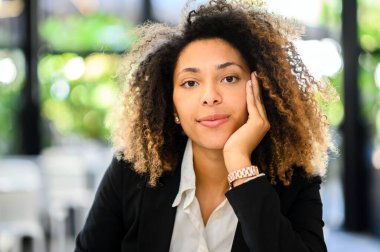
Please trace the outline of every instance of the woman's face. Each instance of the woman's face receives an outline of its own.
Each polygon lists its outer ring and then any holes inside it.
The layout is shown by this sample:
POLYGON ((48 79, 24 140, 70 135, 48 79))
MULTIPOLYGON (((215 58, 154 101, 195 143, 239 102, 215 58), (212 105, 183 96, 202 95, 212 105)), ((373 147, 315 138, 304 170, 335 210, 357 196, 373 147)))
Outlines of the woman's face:
POLYGON ((234 132, 247 121, 248 117, 246 102, 246 83, 250 78, 250 71, 248 66, 239 51, 222 39, 204 39, 191 42, 181 51, 174 71, 173 80, 174 83, 173 100, 176 112, 179 117, 181 126, 186 134, 195 144, 207 149, 223 149, 224 145, 233 132, 234 132))

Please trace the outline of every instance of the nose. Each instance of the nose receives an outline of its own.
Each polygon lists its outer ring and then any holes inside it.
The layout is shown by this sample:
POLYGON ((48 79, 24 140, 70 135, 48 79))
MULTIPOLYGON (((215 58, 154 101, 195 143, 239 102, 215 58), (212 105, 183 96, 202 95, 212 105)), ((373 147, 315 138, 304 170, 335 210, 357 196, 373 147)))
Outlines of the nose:
POLYGON ((202 98, 202 105, 209 106, 220 104, 222 101, 222 96, 216 84, 208 84, 210 85, 205 85, 204 92, 202 98))

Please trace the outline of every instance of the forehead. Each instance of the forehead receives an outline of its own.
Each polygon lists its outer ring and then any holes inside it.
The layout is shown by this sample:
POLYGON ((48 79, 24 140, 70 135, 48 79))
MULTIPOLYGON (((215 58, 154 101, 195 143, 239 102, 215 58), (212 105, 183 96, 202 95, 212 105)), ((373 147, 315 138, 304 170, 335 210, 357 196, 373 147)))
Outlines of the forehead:
POLYGON ((246 64, 240 52, 225 40, 218 38, 212 38, 206 39, 198 40, 191 42, 183 48, 184 49, 180 52, 176 66, 177 71, 185 67, 201 67, 210 64, 220 64, 225 62, 230 61, 246 66, 246 64))

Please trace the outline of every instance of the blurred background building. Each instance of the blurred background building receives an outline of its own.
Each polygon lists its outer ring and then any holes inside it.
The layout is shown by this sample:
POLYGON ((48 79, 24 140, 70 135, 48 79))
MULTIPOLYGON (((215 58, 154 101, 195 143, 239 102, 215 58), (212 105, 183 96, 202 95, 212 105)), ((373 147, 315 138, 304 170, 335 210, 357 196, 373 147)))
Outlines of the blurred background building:
MULTIPOLYGON (((138 38, 132 32, 133 27, 149 20, 164 22, 174 25, 179 21, 184 0, 0 0, 0 251, 52 251, 57 252, 72 251, 74 238, 82 225, 99 181, 112 158, 112 152, 109 142, 109 132, 103 124, 115 102, 120 87, 117 78, 123 67, 122 56, 138 38)), ((267 0, 269 10, 298 20, 306 25, 305 35, 295 43, 310 71, 318 78, 329 78, 342 98, 328 106, 322 104, 331 126, 335 142, 340 150, 340 155, 331 155, 328 171, 322 190, 324 206, 325 233, 329 251, 380 251, 380 14, 380 0, 267 0)))

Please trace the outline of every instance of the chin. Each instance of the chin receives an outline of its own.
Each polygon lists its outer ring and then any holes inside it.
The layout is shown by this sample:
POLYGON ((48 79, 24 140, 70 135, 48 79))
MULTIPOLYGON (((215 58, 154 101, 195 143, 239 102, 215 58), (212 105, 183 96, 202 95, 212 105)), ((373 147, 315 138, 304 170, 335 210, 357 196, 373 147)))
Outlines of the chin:
POLYGON ((197 144, 206 149, 215 150, 223 150, 224 146, 228 139, 228 135, 227 137, 223 137, 219 136, 220 137, 205 137, 200 140, 196 141, 198 140, 193 140, 193 142, 195 141, 196 143, 197 144))
POLYGON ((206 149, 213 150, 223 150, 224 146, 224 144, 216 143, 208 143, 202 146, 206 149))

